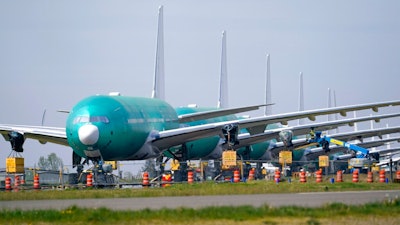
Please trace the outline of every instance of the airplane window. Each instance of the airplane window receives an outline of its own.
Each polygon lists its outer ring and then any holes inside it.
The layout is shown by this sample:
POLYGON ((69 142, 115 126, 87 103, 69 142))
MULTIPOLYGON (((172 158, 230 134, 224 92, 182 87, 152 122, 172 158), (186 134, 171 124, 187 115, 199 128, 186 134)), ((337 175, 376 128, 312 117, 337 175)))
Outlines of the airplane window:
POLYGON ((87 116, 79 116, 75 118, 73 122, 74 124, 78 123, 82 123, 89 122, 89 117, 87 116))
POLYGON ((75 123, 73 124, 80 123, 96 122, 109 123, 109 119, 105 116, 90 116, 92 117, 84 116, 79 116, 75 118, 73 122, 75 123))
POLYGON ((93 116, 91 117, 90 118, 90 122, 96 122, 109 123, 109 119, 105 116, 93 116))

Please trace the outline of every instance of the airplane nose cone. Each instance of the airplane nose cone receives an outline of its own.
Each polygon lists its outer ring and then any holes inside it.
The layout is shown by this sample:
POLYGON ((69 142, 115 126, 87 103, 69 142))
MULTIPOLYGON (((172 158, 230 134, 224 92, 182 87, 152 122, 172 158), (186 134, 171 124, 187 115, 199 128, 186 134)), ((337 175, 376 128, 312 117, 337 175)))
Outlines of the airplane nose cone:
POLYGON ((91 124, 86 124, 88 125, 83 125, 83 126, 79 128, 78 133, 79 139, 83 145, 92 145, 96 144, 99 138, 99 131, 97 127, 91 124))

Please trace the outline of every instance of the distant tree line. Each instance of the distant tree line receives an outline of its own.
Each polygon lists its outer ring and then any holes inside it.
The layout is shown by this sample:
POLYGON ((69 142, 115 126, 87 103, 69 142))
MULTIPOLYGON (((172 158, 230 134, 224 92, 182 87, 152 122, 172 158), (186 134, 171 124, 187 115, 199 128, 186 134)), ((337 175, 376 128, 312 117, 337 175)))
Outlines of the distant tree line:
POLYGON ((43 156, 40 157, 38 163, 38 167, 42 170, 52 170, 57 171, 61 169, 59 168, 63 168, 64 165, 62 159, 58 157, 57 156, 55 153, 52 153, 48 155, 47 158, 43 156))

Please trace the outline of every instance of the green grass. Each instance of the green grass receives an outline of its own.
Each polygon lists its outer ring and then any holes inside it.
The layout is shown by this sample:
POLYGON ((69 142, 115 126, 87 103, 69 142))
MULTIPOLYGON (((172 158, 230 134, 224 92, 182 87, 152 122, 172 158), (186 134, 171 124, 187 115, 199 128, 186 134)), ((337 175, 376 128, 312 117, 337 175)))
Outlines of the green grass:
POLYGON ((185 208, 153 210, 146 209, 138 211, 113 211, 107 208, 89 209, 84 209, 74 206, 61 211, 55 210, 34 210, 28 211, 12 210, 14 211, 4 210, 0 211, 0 224, 103 224, 196 224, 201 221, 204 223, 221 221, 228 224, 231 223, 246 222, 266 224, 278 224, 283 221, 302 221, 308 224, 319 224, 323 221, 331 220, 335 218, 345 218, 352 221, 352 218, 364 219, 364 224, 368 224, 368 217, 375 216, 381 218, 380 222, 394 218, 397 219, 400 212, 400 201, 394 200, 394 201, 378 203, 368 204, 356 207, 342 204, 331 204, 318 208, 314 208, 296 207, 292 206, 275 208, 266 206, 260 207, 241 206, 239 207, 209 207, 201 209, 193 209, 185 208))
POLYGON ((293 182, 292 183, 284 182, 277 184, 271 181, 254 181, 245 183, 216 183, 212 182, 196 183, 191 185, 187 184, 175 184, 169 187, 163 188, 146 188, 112 189, 97 189, 93 188, 83 189, 52 190, 52 189, 38 191, 28 190, 21 190, 18 192, 0 192, 0 201, 11 200, 32 200, 55 199, 73 199, 96 198, 115 198, 138 197, 184 196, 215 195, 250 194, 281 193, 315 192, 328 191, 347 191, 370 190, 400 190, 400 183, 374 183, 370 184, 361 182, 357 183, 347 182, 331 184, 327 182, 321 183, 309 182, 305 183, 293 182))
MULTIPOLYGON (((295 207, 291 206, 275 208, 267 206, 259 207, 242 206, 238 207, 209 207, 201 209, 192 209, 186 208, 153 210, 147 209, 136 211, 115 211, 105 208, 80 208, 75 206, 62 210, 32 210, 28 211, 16 210, 0 210, 0 224, 38 224, 42 225, 53 224, 150 224, 199 224, 203 225, 214 224, 259 224, 263 225, 286 224, 384 224, 398 224, 398 215, 400 215, 400 201, 396 199, 384 202, 356 206, 352 206, 336 203, 317 208, 295 207)), ((21 190, 17 192, 0 192, 0 201, 13 200, 66 199, 148 197, 208 195, 255 194, 278 193, 320 192, 368 190, 400 190, 400 183, 366 183, 362 181, 358 183, 346 182, 333 184, 326 181, 322 183, 316 183, 310 179, 307 183, 300 183, 296 180, 290 183, 284 182, 277 184, 271 181, 256 181, 245 183, 219 183, 209 182, 190 184, 177 184, 164 188, 101 189, 91 188, 85 189, 49 190, 21 190)))

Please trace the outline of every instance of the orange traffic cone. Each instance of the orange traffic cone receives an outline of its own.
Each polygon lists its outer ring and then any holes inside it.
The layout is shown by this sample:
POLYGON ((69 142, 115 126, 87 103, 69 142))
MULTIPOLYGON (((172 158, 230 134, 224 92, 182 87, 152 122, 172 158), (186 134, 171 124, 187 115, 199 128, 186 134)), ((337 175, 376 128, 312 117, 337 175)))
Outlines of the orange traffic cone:
POLYGON ((148 172, 144 172, 143 174, 143 178, 142 185, 144 187, 148 187, 150 186, 149 181, 149 176, 148 172))
POLYGON ((34 189, 40 189, 39 179, 39 175, 37 173, 34 177, 34 187, 33 185, 34 189))
POLYGON ((10 177, 6 177, 5 180, 5 189, 6 191, 10 191, 11 189, 11 178, 10 177))
POLYGON ((234 173, 234 183, 240 182, 240 175, 239 170, 235 170, 234 173))
POLYGON ((193 171, 188 171, 188 184, 192 184, 194 180, 193 175, 193 171))
POLYGON ((86 186, 88 187, 92 187, 93 185, 93 176, 90 172, 88 175, 87 173, 87 181, 86 179, 87 183, 86 186))

